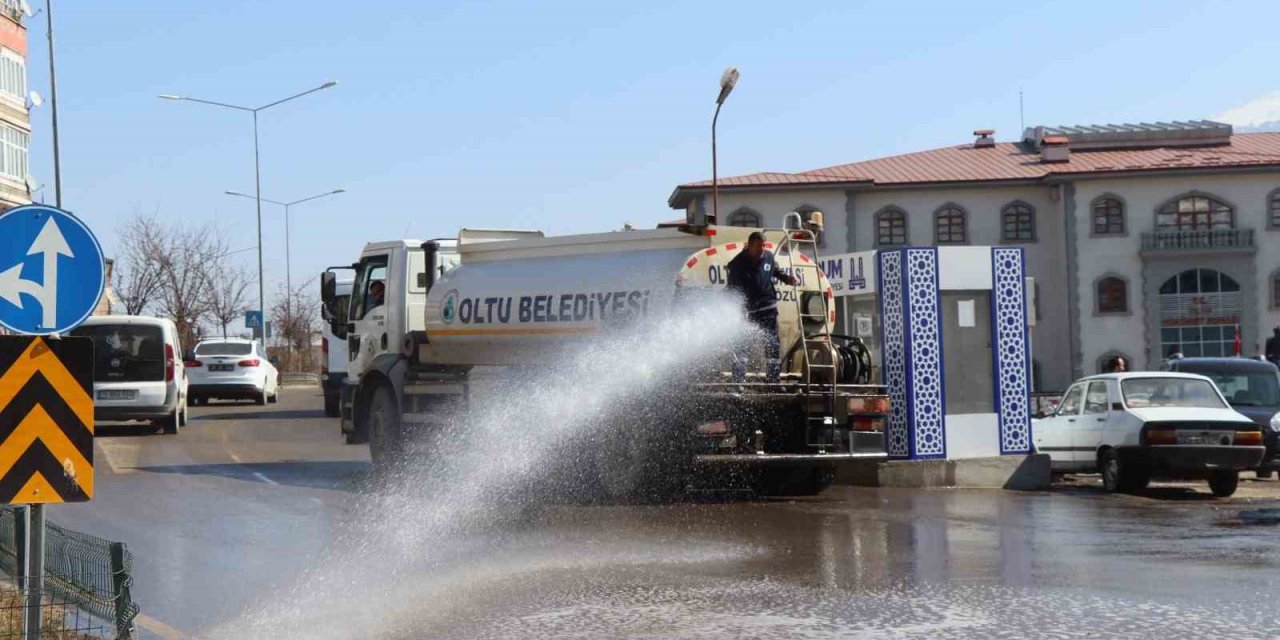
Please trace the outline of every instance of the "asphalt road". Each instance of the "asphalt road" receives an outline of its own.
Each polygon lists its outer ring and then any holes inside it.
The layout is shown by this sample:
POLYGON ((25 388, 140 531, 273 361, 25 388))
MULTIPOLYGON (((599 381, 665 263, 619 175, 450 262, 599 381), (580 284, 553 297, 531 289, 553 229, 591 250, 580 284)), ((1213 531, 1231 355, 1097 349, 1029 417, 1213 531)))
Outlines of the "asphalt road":
POLYGON ((565 638, 756 637, 963 638, 1125 638, 1273 637, 1280 626, 1280 526, 1255 524, 1280 511, 1280 482, 1244 482, 1241 498, 1214 501, 1200 488, 1164 484, 1141 496, 1107 496, 1086 479, 1043 493, 958 490, 917 491, 837 487, 812 500, 698 502, 650 506, 548 506, 492 529, 455 531, 449 539, 416 535, 417 517, 437 507, 367 494, 368 450, 343 445, 313 389, 286 389, 278 406, 220 405, 192 409, 192 423, 176 436, 157 435, 141 428, 100 426, 96 453, 97 497, 89 504, 50 507, 49 518, 63 525, 127 543, 136 557, 134 596, 144 610, 141 628, 155 638, 565 638))

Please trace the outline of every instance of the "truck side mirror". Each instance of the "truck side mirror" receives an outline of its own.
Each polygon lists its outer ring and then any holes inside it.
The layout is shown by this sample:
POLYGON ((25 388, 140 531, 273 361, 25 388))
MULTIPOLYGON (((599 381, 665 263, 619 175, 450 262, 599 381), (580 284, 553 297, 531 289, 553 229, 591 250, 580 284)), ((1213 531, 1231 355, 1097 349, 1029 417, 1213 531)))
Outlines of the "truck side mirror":
POLYGON ((321 301, 325 308, 332 312, 331 306, 333 301, 336 296, 336 274, 331 271, 325 271, 321 273, 320 281, 321 293, 321 301))

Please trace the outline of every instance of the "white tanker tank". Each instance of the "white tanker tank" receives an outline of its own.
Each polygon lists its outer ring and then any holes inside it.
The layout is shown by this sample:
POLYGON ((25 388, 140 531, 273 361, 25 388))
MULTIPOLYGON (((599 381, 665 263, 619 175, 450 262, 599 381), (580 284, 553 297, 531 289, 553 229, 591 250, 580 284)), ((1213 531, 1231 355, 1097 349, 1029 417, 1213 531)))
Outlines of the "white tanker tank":
MULTIPOLYGON (((457 249, 461 261, 430 286, 425 307, 426 342, 417 350, 421 363, 439 365, 525 365, 541 363, 545 350, 606 330, 610 324, 670 310, 681 288, 724 289, 727 278, 726 264, 741 251, 752 229, 736 227, 709 227, 693 232, 672 228, 469 243, 466 230, 460 234, 457 249)), ((775 251, 778 266, 800 280, 796 287, 777 282, 780 340, 784 353, 799 341, 800 301, 807 307, 809 333, 830 333, 835 320, 830 285, 811 258, 786 240, 787 231, 766 231, 766 249, 775 251), (825 328, 814 318, 826 315, 825 328)), ((792 358, 792 373, 798 372, 800 359, 792 358)))

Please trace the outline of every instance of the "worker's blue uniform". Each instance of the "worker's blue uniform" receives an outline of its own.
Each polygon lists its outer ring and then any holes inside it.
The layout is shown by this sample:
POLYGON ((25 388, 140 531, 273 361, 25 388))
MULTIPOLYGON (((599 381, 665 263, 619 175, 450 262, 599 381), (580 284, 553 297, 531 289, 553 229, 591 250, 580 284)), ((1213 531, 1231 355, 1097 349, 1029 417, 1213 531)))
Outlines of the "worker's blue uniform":
MULTIPOLYGON (((780 271, 772 253, 766 250, 758 261, 752 261, 744 250, 727 264, 728 275, 727 282, 728 289, 737 293, 743 298, 749 320, 762 331, 767 361, 767 378, 769 382, 777 382, 780 377, 780 344, 778 332, 777 296, 773 280, 788 280, 787 276, 780 271)), ((735 382, 742 382, 745 378, 747 362, 750 356, 751 342, 740 346, 734 354, 733 375, 735 382)))

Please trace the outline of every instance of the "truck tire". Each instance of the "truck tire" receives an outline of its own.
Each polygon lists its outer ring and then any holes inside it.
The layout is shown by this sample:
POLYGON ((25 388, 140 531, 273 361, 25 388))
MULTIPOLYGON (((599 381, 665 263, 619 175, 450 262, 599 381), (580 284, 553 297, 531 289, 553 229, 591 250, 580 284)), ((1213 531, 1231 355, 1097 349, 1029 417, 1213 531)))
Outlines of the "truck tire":
POLYGON ((398 464, 403 445, 398 408, 390 386, 383 384, 376 387, 371 395, 367 415, 367 424, 370 450, 374 476, 380 479, 386 480, 398 464))
POLYGON ((1237 491, 1239 475, 1237 471, 1224 469, 1220 469, 1213 472, 1209 479, 1209 486, 1214 496, 1219 497, 1230 497, 1237 491))
POLYGON ((669 500, 679 494, 684 488, 685 472, 676 455, 670 455, 644 434, 632 428, 617 430, 596 447, 595 463, 596 477, 601 491, 606 499, 613 502, 653 502, 669 500))

